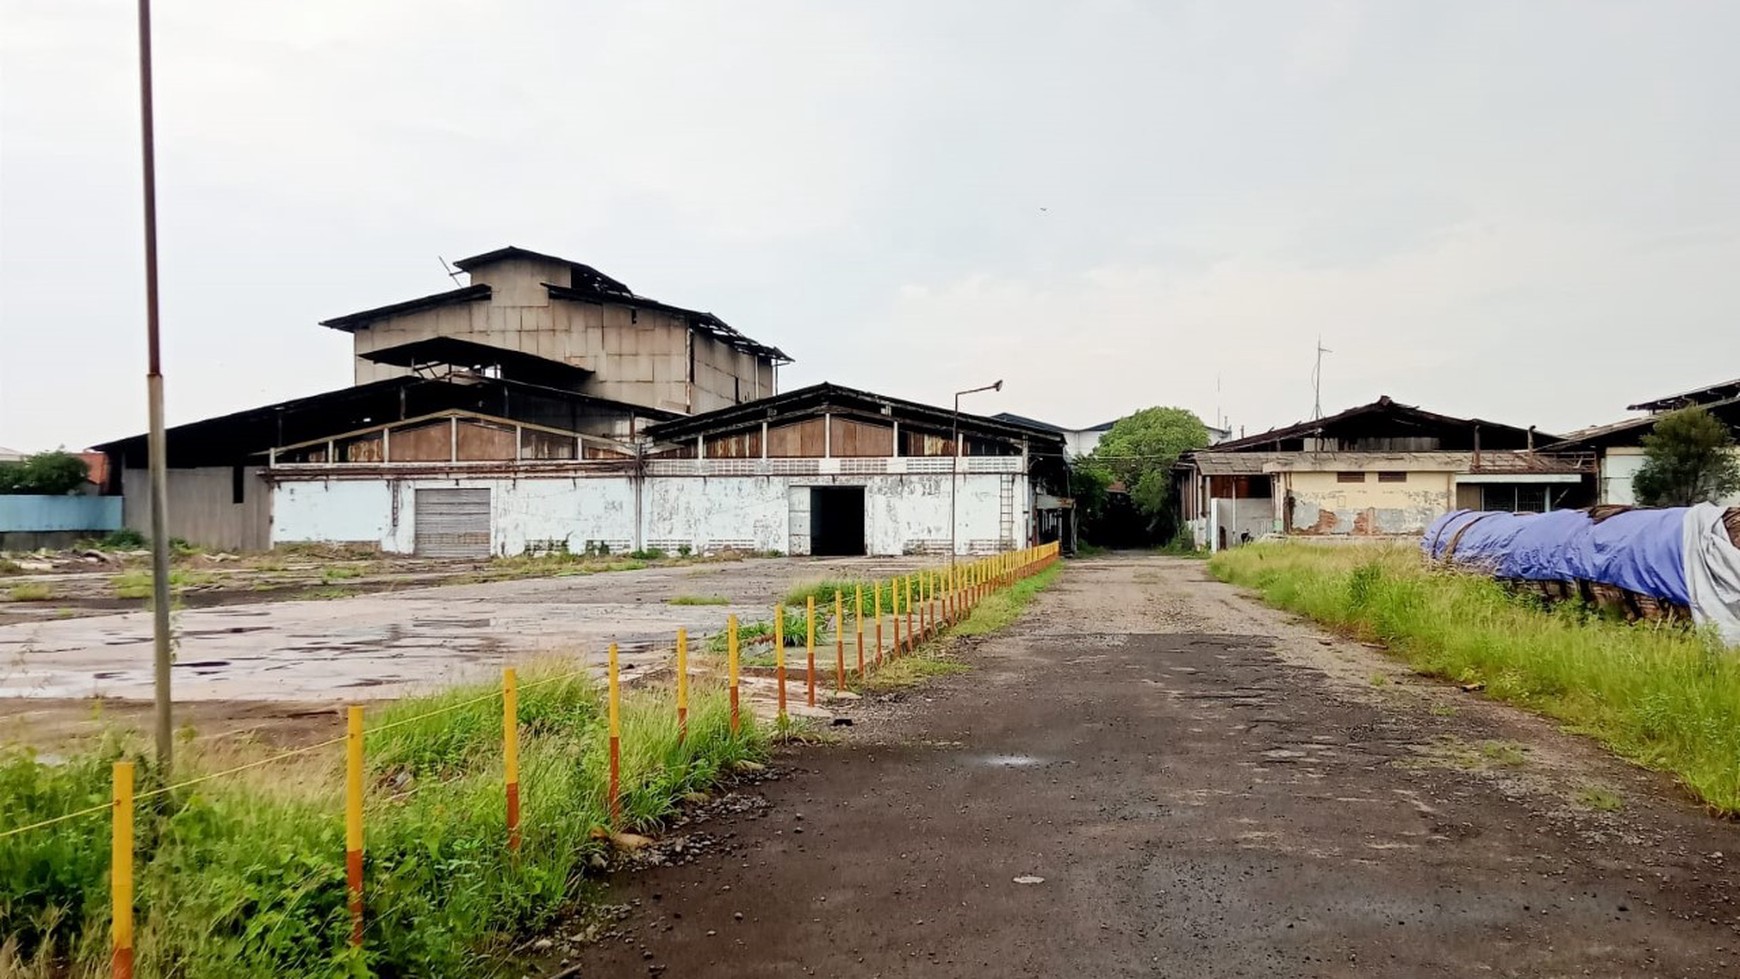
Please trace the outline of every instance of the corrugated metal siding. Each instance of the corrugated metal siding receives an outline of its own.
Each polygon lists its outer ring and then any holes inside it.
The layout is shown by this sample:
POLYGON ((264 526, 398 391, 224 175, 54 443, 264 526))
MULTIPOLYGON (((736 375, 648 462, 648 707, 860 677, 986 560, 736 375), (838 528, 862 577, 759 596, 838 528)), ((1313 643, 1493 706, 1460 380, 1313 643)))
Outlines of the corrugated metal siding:
MULTIPOLYGON (((240 482, 242 502, 235 502, 237 483, 235 469, 224 466, 168 470, 167 478, 169 491, 168 508, 169 535, 204 547, 229 550, 260 551, 271 547, 272 492, 270 486, 260 478, 261 467, 243 467, 240 482)), ((150 532, 150 485, 146 469, 128 469, 123 472, 123 525, 148 536, 150 532)))
POLYGON ((416 490, 414 515, 415 525, 415 554, 422 557, 441 558, 485 558, 491 554, 490 507, 490 490, 486 488, 422 488, 416 490))
POLYGON ((111 531, 121 528, 122 502, 121 497, 83 496, 0 495, 0 532, 83 531, 111 531))

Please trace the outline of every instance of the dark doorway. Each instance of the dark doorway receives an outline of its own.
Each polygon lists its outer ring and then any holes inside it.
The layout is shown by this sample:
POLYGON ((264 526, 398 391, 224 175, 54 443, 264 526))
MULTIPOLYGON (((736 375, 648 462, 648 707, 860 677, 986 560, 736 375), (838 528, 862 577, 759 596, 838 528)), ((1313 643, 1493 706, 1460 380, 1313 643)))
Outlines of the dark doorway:
POLYGON ((865 554, 865 492, 862 486, 840 486, 836 487, 811 487, 810 492, 811 552, 814 556, 860 556, 865 554))

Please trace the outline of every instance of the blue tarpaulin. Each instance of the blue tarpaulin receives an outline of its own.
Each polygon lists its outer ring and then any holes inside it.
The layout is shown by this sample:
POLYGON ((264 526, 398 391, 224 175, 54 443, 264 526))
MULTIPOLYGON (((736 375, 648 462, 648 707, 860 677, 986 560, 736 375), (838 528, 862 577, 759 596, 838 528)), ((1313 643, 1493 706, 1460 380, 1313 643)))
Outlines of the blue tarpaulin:
POLYGON ((1541 581, 1586 581, 1607 584, 1684 606, 1692 604, 1687 583, 1684 546, 1688 508, 1630 509, 1597 522, 1584 510, 1568 510, 1539 514, 1457 511, 1436 520, 1426 532, 1421 545, 1430 557, 1443 560, 1448 549, 1452 563, 1477 567, 1497 577, 1541 581))

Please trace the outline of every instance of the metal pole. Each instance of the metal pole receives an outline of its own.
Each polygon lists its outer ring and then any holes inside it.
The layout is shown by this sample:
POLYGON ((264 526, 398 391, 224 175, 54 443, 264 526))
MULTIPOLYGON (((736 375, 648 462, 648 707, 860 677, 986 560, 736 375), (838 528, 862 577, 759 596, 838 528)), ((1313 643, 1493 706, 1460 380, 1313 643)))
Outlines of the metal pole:
POLYGON ((150 0, 139 0, 138 7, 147 316, 148 373, 148 457, 153 584, 156 760, 162 778, 167 780, 171 773, 173 726, 171 691, 170 584, 163 379, 160 348, 151 49, 150 0))
POLYGON ((962 394, 957 392, 954 396, 951 438, 951 485, 950 502, 951 524, 951 542, 950 563, 951 567, 955 564, 958 546, 957 500, 959 471, 959 402, 962 394))

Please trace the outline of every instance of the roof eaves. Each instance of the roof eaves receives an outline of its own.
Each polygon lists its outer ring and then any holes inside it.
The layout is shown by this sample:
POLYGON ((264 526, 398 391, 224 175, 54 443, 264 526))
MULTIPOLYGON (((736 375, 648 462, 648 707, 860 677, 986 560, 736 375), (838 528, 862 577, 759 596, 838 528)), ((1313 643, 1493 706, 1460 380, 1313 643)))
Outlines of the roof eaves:
POLYGON ((422 310, 489 299, 493 292, 488 284, 476 284, 460 288, 344 315, 321 321, 319 325, 338 330, 350 332, 377 320, 422 310))

